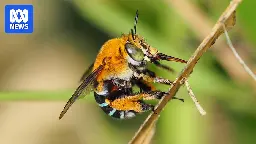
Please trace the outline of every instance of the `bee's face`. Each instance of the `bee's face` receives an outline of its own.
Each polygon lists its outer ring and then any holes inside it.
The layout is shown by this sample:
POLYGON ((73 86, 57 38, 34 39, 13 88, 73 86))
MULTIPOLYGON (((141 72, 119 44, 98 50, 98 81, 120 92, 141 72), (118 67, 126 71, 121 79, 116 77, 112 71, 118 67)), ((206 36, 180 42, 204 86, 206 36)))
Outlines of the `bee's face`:
POLYGON ((158 52, 158 50, 154 48, 150 47, 150 45, 149 45, 145 42, 144 38, 138 35, 134 35, 134 36, 131 34, 127 34, 129 35, 123 35, 124 39, 127 39, 125 45, 124 44, 125 51, 128 55, 128 62, 129 62, 134 65, 138 65, 144 62, 149 62, 158 52))

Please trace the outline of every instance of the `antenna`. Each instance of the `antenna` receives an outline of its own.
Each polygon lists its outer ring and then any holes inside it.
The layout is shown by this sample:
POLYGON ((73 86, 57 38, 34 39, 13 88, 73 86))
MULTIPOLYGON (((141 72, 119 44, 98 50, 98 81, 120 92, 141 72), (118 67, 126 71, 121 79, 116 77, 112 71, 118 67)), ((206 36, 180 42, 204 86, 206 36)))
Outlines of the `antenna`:
POLYGON ((135 40, 136 36, 135 38, 135 35, 137 31, 136 30, 137 28, 136 27, 138 22, 138 18, 139 14, 138 15, 138 11, 137 9, 134 23, 134 29, 131 29, 131 32, 133 40, 135 40))
POLYGON ((134 33, 136 34, 137 31, 136 30, 137 28, 136 27, 138 22, 138 18, 139 14, 137 9, 136 14, 134 24, 134 33))

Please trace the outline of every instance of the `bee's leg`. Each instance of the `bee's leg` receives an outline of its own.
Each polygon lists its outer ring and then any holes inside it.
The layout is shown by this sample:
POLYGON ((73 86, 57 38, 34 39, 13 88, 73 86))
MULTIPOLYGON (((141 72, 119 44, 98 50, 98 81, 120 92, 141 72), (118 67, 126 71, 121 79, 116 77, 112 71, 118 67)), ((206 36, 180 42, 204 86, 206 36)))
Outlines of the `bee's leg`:
POLYGON ((167 94, 167 93, 160 91, 149 91, 148 93, 147 91, 143 98, 143 100, 147 100, 160 99, 167 94))
MULTIPOLYGON (((170 85, 172 84, 172 80, 171 82, 170 80, 159 77, 156 76, 154 72, 147 69, 146 70, 145 68, 144 73, 141 73, 137 75, 135 75, 136 78, 136 76, 140 77, 138 81, 140 81, 140 85, 144 85, 142 86, 148 88, 147 90, 149 91, 149 87, 150 88, 155 88, 151 90, 150 91, 153 92, 161 92, 159 91, 152 91, 155 90, 155 89, 156 88, 150 86, 154 86, 150 84, 150 82, 165 84, 170 85)), ((184 99, 179 98, 175 97, 173 97, 173 99, 177 99, 183 102, 184 102, 184 99)), ((163 95, 160 97, 154 99, 161 99, 161 98, 163 95)), ((168 94, 163 92, 162 92, 162 94, 168 94)))
POLYGON ((117 93, 115 94, 118 94, 114 97, 120 97, 113 100, 106 98, 109 96, 105 96, 99 95, 96 93, 94 95, 96 101, 104 112, 110 116, 116 118, 122 119, 126 119, 134 117, 137 113, 145 112, 146 111, 153 110, 154 108, 154 106, 153 105, 144 103, 141 99, 142 99, 145 94, 126 95, 119 96, 121 95, 117 93))
POLYGON ((147 69, 146 69, 142 72, 137 72, 133 75, 138 79, 142 79, 147 82, 150 83, 159 83, 169 85, 171 85, 173 82, 167 79, 156 76, 155 73, 147 69))
POLYGON ((152 61, 152 63, 153 63, 158 67, 166 70, 170 72, 175 72, 175 70, 168 66, 160 63, 161 62, 154 60, 156 61, 152 61))
MULTIPOLYGON (((167 93, 159 91, 148 91, 150 92, 145 92, 132 95, 124 95, 114 100, 105 99, 105 104, 106 102, 109 106, 114 108, 118 110, 132 110, 139 113, 142 112, 150 110, 153 110, 154 106, 153 105, 144 103, 145 102, 141 100, 145 100, 160 99, 162 99, 161 98, 167 94, 167 93)), ((177 99, 179 98, 175 98, 173 99, 177 99)), ((183 101, 182 99, 179 100, 183 101)))
POLYGON ((139 113, 142 112, 150 110, 153 110, 154 106, 153 105, 144 103, 145 102, 141 100, 157 99, 161 98, 165 93, 164 92, 156 91, 149 91, 151 92, 136 93, 138 94, 128 95, 124 95, 120 96, 113 100, 107 99, 106 97, 105 102, 105 103, 111 107, 116 109, 117 110, 125 111, 127 110, 131 110, 139 113))
POLYGON ((158 53, 154 56, 153 60, 155 61, 156 60, 160 60, 173 61, 183 63, 187 63, 187 61, 182 59, 171 56, 169 56, 165 54, 161 53, 158 53))
MULTIPOLYGON (((95 99, 96 101, 104 112, 110 116, 121 119, 128 119, 133 117, 136 116, 137 113, 154 110, 154 105, 148 104, 147 104, 142 100, 159 99, 165 95, 166 93, 159 91, 149 91, 151 92, 137 93, 139 94, 129 95, 124 95, 120 96, 120 93, 114 93, 117 94, 113 97, 117 97, 114 100, 108 99, 108 96, 103 96, 96 93, 94 93, 95 99)), ((112 95, 111 95, 112 97, 114 96, 112 95)))
POLYGON ((140 79, 136 81, 135 84, 140 88, 140 92, 156 91, 155 90, 157 89, 153 86, 155 85, 150 84, 152 83, 147 82, 142 79, 140 79))
MULTIPOLYGON (((164 96, 168 95, 168 93, 160 91, 151 91, 146 93, 150 94, 146 96, 148 97, 143 97, 143 100, 147 100, 160 99, 164 96)), ((184 102, 184 99, 175 97, 171 98, 174 99, 176 99, 181 101, 184 102)))
POLYGON ((155 72, 152 71, 148 69, 145 69, 144 72, 144 74, 146 74, 145 78, 147 81, 147 78, 150 82, 150 80, 154 82, 155 83, 159 83, 163 84, 170 85, 174 82, 172 81, 171 81, 168 79, 167 79, 160 77, 156 76, 155 72))

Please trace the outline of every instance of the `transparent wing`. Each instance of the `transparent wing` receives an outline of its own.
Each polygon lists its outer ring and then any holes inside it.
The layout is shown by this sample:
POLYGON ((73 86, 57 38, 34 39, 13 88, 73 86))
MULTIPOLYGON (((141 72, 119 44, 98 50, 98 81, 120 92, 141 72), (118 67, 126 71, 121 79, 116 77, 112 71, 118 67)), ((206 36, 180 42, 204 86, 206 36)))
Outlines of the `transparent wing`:
POLYGON ((93 81, 91 82, 90 82, 86 88, 85 88, 77 99, 81 99, 85 97, 86 95, 91 94, 89 93, 93 91, 93 83, 95 81, 93 81))
POLYGON ((94 63, 92 63, 89 67, 84 73, 80 79, 80 83, 81 82, 86 79, 86 78, 92 71, 94 63))
MULTIPOLYGON (((91 87, 93 83, 96 79, 96 78, 101 72, 103 68, 103 65, 101 65, 90 74, 86 77, 80 85, 73 94, 71 98, 68 101, 60 114, 59 118, 60 120, 72 105, 80 96, 80 95, 85 92, 83 91, 90 90, 92 90, 91 87)), ((90 91, 86 91, 88 92, 90 91)))
MULTIPOLYGON (((92 82, 88 84, 88 85, 83 91, 78 98, 78 99, 82 99, 83 98, 90 93, 93 89, 93 80, 92 82)), ((85 71, 80 79, 80 83, 81 82, 87 78, 90 74, 92 71, 94 63, 92 63, 86 71, 85 71)))

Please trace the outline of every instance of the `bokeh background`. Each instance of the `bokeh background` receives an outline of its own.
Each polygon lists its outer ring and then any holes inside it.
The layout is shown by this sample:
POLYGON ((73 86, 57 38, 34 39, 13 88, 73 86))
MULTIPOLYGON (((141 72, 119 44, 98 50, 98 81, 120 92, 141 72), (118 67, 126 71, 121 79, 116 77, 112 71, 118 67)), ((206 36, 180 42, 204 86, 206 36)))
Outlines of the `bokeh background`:
MULTIPOLYGON (((79 83, 79 79, 88 66, 93 62, 102 44, 107 40, 129 32, 133 25, 135 12, 138 8, 140 14, 138 26, 138 33, 146 38, 148 43, 157 48, 164 53, 184 59, 188 59, 203 39, 210 31, 216 21, 229 3, 229 0, 96 0, 1 0, 0 23, 1 27, 0 40, 0 144, 78 144, 95 143, 116 144, 127 143, 132 137, 149 113, 142 114, 133 119, 124 121, 116 120, 108 116, 97 106, 92 95, 76 102, 62 120, 58 120, 59 113, 79 83), (9 4, 30 4, 34 4, 34 33, 29 35, 9 35, 4 33, 4 5, 9 4)), ((171 101, 161 114, 152 143, 167 144, 256 144, 256 84, 241 67, 227 46, 225 37, 222 35, 211 49, 201 58, 189 80, 195 94, 207 112, 207 116, 201 116, 188 95, 184 87, 176 95, 185 99, 185 104, 178 101, 171 101)), ((250 0, 244 0, 237 12, 237 24, 229 33, 235 47, 241 56, 253 71, 256 72, 256 28, 255 11, 256 1, 250 0)), ((176 73, 171 73, 160 70, 153 66, 149 66, 160 75, 173 80, 185 65, 171 62, 163 62, 175 68, 176 73)), ((156 85, 159 89, 168 90, 167 86, 156 85)))

